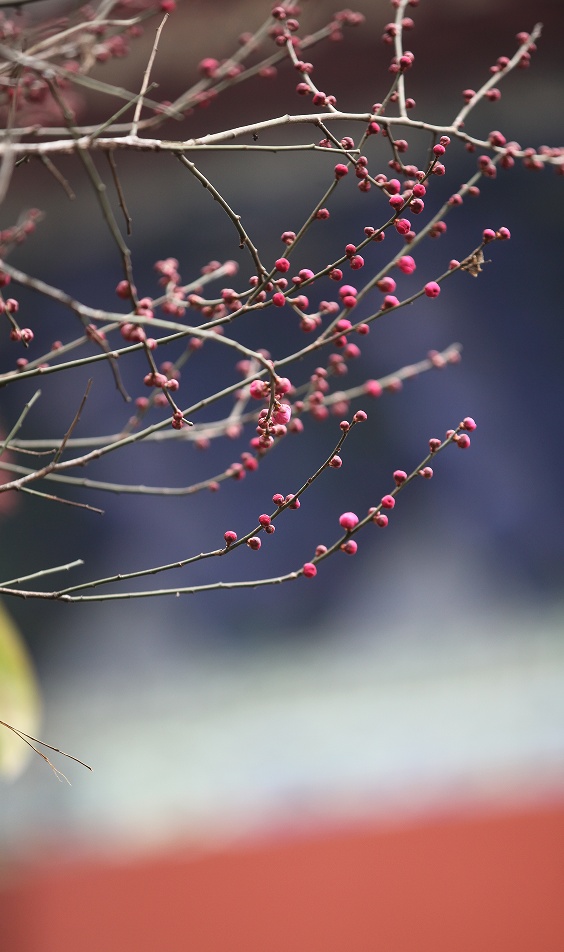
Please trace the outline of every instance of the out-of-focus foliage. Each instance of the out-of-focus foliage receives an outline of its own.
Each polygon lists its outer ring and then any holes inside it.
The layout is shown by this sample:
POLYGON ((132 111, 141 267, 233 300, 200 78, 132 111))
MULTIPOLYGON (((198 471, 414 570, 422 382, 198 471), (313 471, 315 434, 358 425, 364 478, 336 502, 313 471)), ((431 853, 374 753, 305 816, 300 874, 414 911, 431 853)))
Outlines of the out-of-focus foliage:
MULTIPOLYGON (((35 675, 28 653, 18 629, 2 604, 0 602, 0 718, 20 731, 29 734, 37 733, 40 706, 35 675)), ((12 779, 20 774, 32 752, 28 746, 14 733, 0 724, 0 776, 12 779)))

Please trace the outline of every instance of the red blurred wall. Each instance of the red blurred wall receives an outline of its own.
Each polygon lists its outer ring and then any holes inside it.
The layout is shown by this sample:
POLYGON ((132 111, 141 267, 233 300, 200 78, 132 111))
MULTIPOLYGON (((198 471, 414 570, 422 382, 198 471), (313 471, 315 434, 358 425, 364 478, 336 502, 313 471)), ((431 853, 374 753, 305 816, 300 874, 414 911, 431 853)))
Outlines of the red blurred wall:
POLYGON ((562 952, 564 948, 564 802, 521 811, 429 819, 391 828, 367 825, 258 842, 207 854, 173 853, 120 865, 98 862, 58 863, 55 850, 40 867, 20 871, 0 895, 0 927, 4 952, 144 952, 150 950, 205 952, 371 952, 523 952, 562 952))

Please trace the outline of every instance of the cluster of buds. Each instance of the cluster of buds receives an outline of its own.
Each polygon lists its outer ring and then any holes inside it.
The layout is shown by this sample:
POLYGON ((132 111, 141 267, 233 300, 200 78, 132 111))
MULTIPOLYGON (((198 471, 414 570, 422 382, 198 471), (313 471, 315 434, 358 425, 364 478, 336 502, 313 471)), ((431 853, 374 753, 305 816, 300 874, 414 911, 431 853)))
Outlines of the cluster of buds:
MULTIPOLYGON (((476 278, 481 270, 485 245, 511 238, 507 227, 483 229, 478 247, 462 261, 445 257, 441 267, 423 277, 426 256, 417 257, 420 241, 446 235, 445 217, 479 192, 476 182, 492 178, 522 159, 531 170, 550 164, 564 171, 562 149, 523 149, 496 128, 481 140, 463 130, 466 117, 484 98, 493 103, 502 95, 496 86, 515 65, 527 67, 537 34, 518 34, 520 48, 514 58, 499 56, 482 88, 464 90, 458 117, 442 124, 411 120, 407 114, 416 102, 405 94, 415 57, 402 43, 415 24, 405 13, 419 1, 391 0, 397 17, 383 28, 383 42, 392 48, 390 91, 362 113, 340 113, 335 96, 319 88, 309 50, 321 39, 340 40, 345 25, 359 25, 364 17, 349 10, 340 11, 319 34, 302 35, 299 6, 285 0, 272 6, 266 24, 254 34, 244 34, 232 59, 202 56, 194 86, 178 96, 175 104, 153 104, 148 80, 123 137, 123 119, 115 115, 103 128, 104 138, 84 136, 79 143, 89 155, 110 142, 109 157, 118 147, 139 148, 139 130, 157 128, 167 114, 180 119, 197 107, 209 106, 223 89, 252 75, 273 78, 276 64, 289 67, 290 83, 311 115, 286 116, 284 121, 301 128, 308 119, 323 137, 312 153, 327 179, 305 219, 286 221, 279 249, 273 253, 244 230, 244 215, 230 205, 187 155, 213 148, 229 149, 235 138, 248 156, 270 144, 254 144, 266 129, 279 132, 280 120, 211 133, 192 143, 165 144, 217 202, 238 233, 240 254, 253 273, 238 284, 236 262, 211 260, 183 283, 179 258, 164 255, 155 264, 157 291, 153 297, 139 297, 128 250, 121 241, 122 279, 115 289, 124 313, 120 316, 74 302, 88 341, 98 347, 97 359, 107 359, 117 380, 125 358, 144 363, 136 379, 148 388, 135 401, 137 416, 121 432, 120 449, 141 415, 155 407, 164 409, 163 418, 136 437, 191 425, 175 402, 180 385, 179 369, 189 360, 207 359, 210 342, 237 353, 239 382, 227 385, 216 379, 217 363, 207 375, 190 374, 193 406, 186 414, 211 412, 232 398, 232 410, 222 419, 207 419, 181 438, 204 450, 217 436, 242 442, 232 463, 186 491, 217 490, 224 479, 239 482, 258 469, 265 454, 286 435, 318 422, 340 420, 340 438, 326 459, 295 494, 273 494, 274 514, 260 513, 257 525, 240 538, 231 528, 225 532, 223 554, 245 545, 256 552, 287 509, 298 510, 302 494, 322 471, 339 474, 343 467, 342 442, 354 425, 367 419, 363 410, 351 410, 356 400, 397 391, 420 367, 403 368, 378 381, 354 374, 372 351, 364 342, 374 320, 395 321, 394 310, 415 303, 423 311, 455 282, 449 279, 460 270, 476 278), (330 258, 318 260, 304 250, 312 231, 335 227, 334 192, 353 188, 372 195, 363 201, 373 223, 335 237, 330 258), (468 180, 435 213, 430 211, 437 181, 446 175, 451 139, 476 153, 468 180), (290 313, 297 318, 287 337, 299 329, 309 336, 297 346, 273 345, 273 356, 249 342, 248 325, 257 336, 273 316, 281 326, 290 313), (426 158, 413 165, 409 132, 428 136, 426 158), (166 346, 173 360, 154 362, 166 346), (266 59, 256 62, 261 42, 267 45, 266 59), (384 238, 392 246, 389 257, 381 255, 384 238), (353 382, 346 388, 342 379, 349 371, 353 382), (374 167, 383 152, 383 171, 374 167)), ((66 120, 76 91, 73 79, 91 64, 127 54, 130 40, 141 33, 144 16, 134 23, 85 21, 85 30, 73 29, 58 42, 42 46, 42 57, 50 57, 56 82, 24 43, 17 47, 1 98, 17 133, 8 145, 15 154, 43 157, 59 148, 54 135, 45 149, 48 121, 39 135, 18 128, 22 104, 44 106, 52 100, 66 120), (68 91, 68 101, 57 97, 60 90, 68 91), (85 43, 85 56, 79 55, 80 40, 85 43)), ((336 552, 357 553, 357 533, 370 523, 386 528, 399 492, 417 476, 431 480, 435 455, 451 442, 467 450, 476 423, 468 416, 443 439, 430 439, 428 457, 411 473, 394 469, 392 486, 362 518, 347 507, 338 520, 342 534, 332 546, 319 545, 298 574, 313 579, 321 561, 336 552)), ((32 330, 17 324, 18 301, 0 297, 0 309, 12 340, 27 346, 34 341, 32 330)), ((19 225, 0 232, 0 248, 9 250, 34 230, 39 213, 29 212, 19 225)), ((25 278, 8 264, 0 276, 0 289, 9 284, 9 275, 63 305, 69 302, 37 279, 25 278)), ((443 366, 456 357, 429 354, 425 369, 443 366)), ((105 186, 92 160, 91 181, 98 198, 105 186)), ((126 0, 120 5, 131 11, 148 7, 150 0, 126 0)), ((105 204, 103 213, 115 239, 120 227, 105 204)), ((26 378, 43 369, 40 356, 27 369, 26 378)), ((83 339, 57 344, 66 351, 85 343, 83 339)), ((162 0, 160 10, 173 12, 174 0, 162 0)), ((79 113, 74 131, 83 136, 79 113)))
POLYGON ((253 449, 262 454, 272 447, 275 439, 285 436, 292 416, 292 408, 289 403, 283 402, 276 396, 271 408, 263 408, 259 414, 256 427, 256 437, 251 440, 251 445, 253 449))

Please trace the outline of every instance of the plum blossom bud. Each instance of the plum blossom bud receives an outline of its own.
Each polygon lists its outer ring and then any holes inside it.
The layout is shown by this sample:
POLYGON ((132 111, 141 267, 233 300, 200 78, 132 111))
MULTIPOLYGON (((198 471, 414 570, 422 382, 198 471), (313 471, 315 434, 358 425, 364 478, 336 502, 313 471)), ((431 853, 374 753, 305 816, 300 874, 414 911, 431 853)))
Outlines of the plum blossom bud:
POLYGON ((339 522, 342 528, 348 531, 351 531, 358 524, 359 520, 358 516, 352 512, 344 512, 339 518, 339 522))
POLYGON ((272 415, 273 422, 276 424, 286 425, 291 420, 292 410, 290 405, 281 403, 275 410, 272 415))

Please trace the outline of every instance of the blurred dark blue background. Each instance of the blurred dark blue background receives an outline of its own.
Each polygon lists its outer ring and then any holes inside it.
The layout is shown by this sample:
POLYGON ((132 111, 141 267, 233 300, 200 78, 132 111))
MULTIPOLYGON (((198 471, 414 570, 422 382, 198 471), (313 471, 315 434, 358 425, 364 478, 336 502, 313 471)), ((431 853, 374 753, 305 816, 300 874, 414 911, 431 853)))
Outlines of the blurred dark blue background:
MULTIPOLYGON (((551 169, 534 174, 518 167, 482 184, 482 195, 448 217, 448 235, 417 248, 418 273, 398 283, 404 294, 443 271, 450 257, 463 257, 478 243, 483 226, 511 228, 512 242, 492 247, 491 260, 477 281, 462 273, 445 284, 439 301, 423 300, 375 325, 343 385, 384 374, 459 339, 464 345, 462 365, 407 382, 401 393, 361 402, 369 414, 369 425, 356 431, 345 448, 343 470, 325 474, 298 513, 288 513, 260 554, 239 551, 237 558, 190 569, 193 580, 257 577, 285 572, 310 557, 317 542, 333 540, 340 511, 350 508, 363 512, 389 488, 393 468, 410 469, 425 452, 427 441, 470 413, 479 423, 470 453, 444 453, 432 484, 418 484, 401 498, 388 533, 365 532, 356 561, 335 558, 324 565, 315 583, 251 592, 209 595, 190 601, 190 617, 221 632, 220 638, 290 637, 295 622, 328 614, 369 563, 387 580, 378 600, 388 612, 418 609, 394 590, 408 588, 422 553, 436 565, 434 601, 441 603, 441 560, 471 562, 481 577, 482 597, 550 602, 561 596, 562 542, 560 409, 563 344, 560 293, 562 181, 551 169)), ((226 527, 245 532, 259 511, 269 511, 272 492, 296 490, 337 440, 335 418, 282 446, 243 484, 227 483, 217 495, 166 500, 74 494, 107 510, 104 518, 26 499, 5 526, 12 542, 2 551, 2 573, 11 575, 78 557, 87 559, 86 577, 139 568, 219 545, 226 527)), ((178 256, 184 281, 194 278, 208 259, 234 257, 241 265, 235 285, 243 288, 251 271, 249 257, 238 250, 235 230, 208 195, 170 155, 118 156, 133 223, 132 252, 139 293, 156 294, 155 259, 178 256)), ((94 305, 116 308, 113 289, 121 276, 120 263, 78 165, 70 160, 59 163, 79 197, 71 205, 36 162, 18 169, 8 221, 24 206, 37 205, 48 213, 36 236, 12 257, 14 263, 94 305)), ((533 26, 527 4, 453 5, 448 11, 433 3, 416 11, 416 29, 408 38, 417 56, 407 91, 417 99, 413 115, 448 122, 459 104, 461 87, 481 85, 497 55, 513 52, 515 31, 533 26)), ((331 179, 332 158, 313 153, 261 154, 238 152, 197 156, 200 166, 238 212, 266 261, 280 253, 279 233, 296 228, 331 179)), ((502 101, 480 105, 467 128, 483 137, 494 127, 525 145, 557 144, 562 139, 559 29, 564 23, 559 4, 540 4, 547 25, 529 71, 517 71, 503 85, 502 101)), ((343 45, 328 44, 312 53, 318 85, 337 94, 340 108, 364 109, 386 92, 388 50, 378 40, 385 4, 368 7, 366 26, 348 31, 343 45)), ((91 468, 91 477, 135 481, 141 468, 144 483, 180 485, 220 470, 246 448, 247 438, 205 454, 184 445, 134 449, 91 468)), ((169 133, 182 137, 308 106, 293 93, 295 75, 283 67, 277 79, 238 86, 169 133)), ((317 224, 294 265, 316 267, 337 256, 346 241, 359 241, 365 224, 378 222, 385 211, 380 196, 359 194, 352 177, 337 190, 330 222, 317 224)), ((71 420, 90 370, 41 380, 42 400, 29 419, 26 435, 60 434, 71 420)), ((154 71, 163 97, 178 93, 202 52, 223 54, 227 36, 185 47, 170 28, 154 71)), ((131 413, 115 390, 107 367, 98 367, 79 433, 117 431, 131 413)), ((234 378, 230 353, 209 344, 187 369, 181 393, 186 402, 234 378)), ((242 340, 281 355, 303 342, 286 311, 250 318, 242 340)), ((13 606, 46 665, 59 627, 73 608, 13 606), (39 611, 50 632, 37 638, 26 619, 39 611)), ((33 294, 20 295, 40 347, 69 334, 70 315, 33 294)), ((434 209, 472 173, 476 160, 455 143, 448 152, 446 178, 434 180, 426 207, 434 209)), ((168 619, 166 629, 176 630, 187 609, 182 603, 146 603, 145 610, 168 619)), ((365 278, 400 246, 391 234, 384 244, 367 248, 365 278)), ((5 393, 4 426, 12 422, 35 383, 5 393)), ((131 87, 144 54, 139 45, 131 62, 109 64, 104 80, 124 69, 131 87)), ((388 157, 384 140, 370 141, 370 170, 385 169, 388 157)), ((317 139, 312 129, 289 130, 289 141, 317 139)), ((414 158, 422 160, 427 139, 411 136, 414 158)), ((136 373, 123 369, 132 394, 141 393, 136 373)), ((306 8, 304 19, 314 24, 320 11, 306 8)), ((281 132, 261 141, 285 141, 281 132)), ((374 597, 374 584, 358 598, 374 597)), ((370 314, 376 294, 362 307, 370 314)), ((328 281, 320 297, 335 291, 328 281)))

